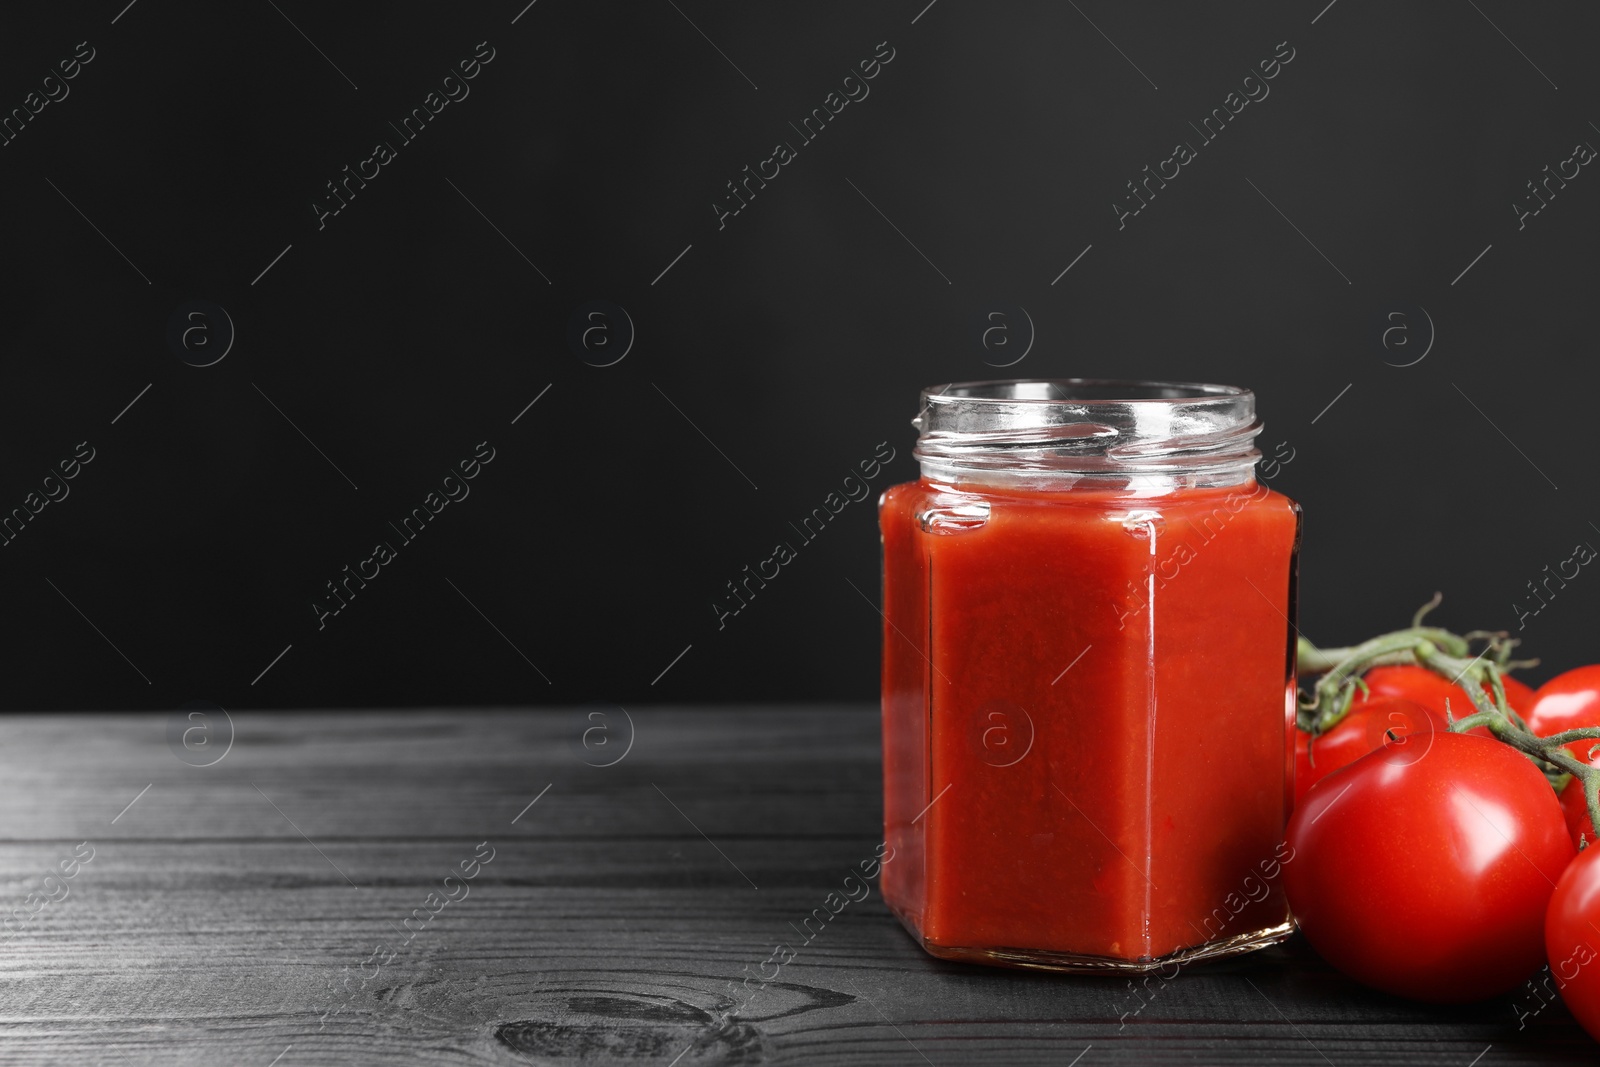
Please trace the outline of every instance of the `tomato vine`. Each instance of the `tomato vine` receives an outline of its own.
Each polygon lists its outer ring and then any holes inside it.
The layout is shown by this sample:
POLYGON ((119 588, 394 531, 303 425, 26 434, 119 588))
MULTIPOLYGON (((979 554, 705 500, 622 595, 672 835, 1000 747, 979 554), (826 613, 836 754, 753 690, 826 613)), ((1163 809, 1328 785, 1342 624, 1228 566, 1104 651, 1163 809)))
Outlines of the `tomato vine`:
POLYGON ((1473 631, 1463 635, 1422 623, 1442 599, 1437 596, 1417 612, 1410 626, 1345 648, 1319 649, 1301 637, 1298 642, 1300 672, 1320 675, 1310 690, 1301 692, 1296 717, 1298 728, 1316 737, 1335 727, 1349 712, 1359 691, 1366 691, 1361 675, 1379 666, 1414 665, 1426 668, 1460 688, 1471 711, 1464 716, 1447 715, 1451 732, 1463 733, 1484 726, 1494 738, 1529 756, 1558 792, 1572 777, 1580 780, 1592 825, 1600 828, 1600 768, 1580 760, 1564 746, 1581 741, 1600 741, 1600 726, 1573 729, 1540 738, 1507 702, 1504 681, 1508 671, 1538 662, 1511 659, 1518 641, 1505 632, 1473 631))

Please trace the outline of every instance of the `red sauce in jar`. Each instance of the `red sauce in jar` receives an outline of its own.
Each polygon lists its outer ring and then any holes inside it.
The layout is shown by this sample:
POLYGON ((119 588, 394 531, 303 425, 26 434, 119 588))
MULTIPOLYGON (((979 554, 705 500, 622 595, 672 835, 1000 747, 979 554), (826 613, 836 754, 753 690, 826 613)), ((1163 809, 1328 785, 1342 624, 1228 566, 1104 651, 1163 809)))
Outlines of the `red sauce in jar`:
POLYGON ((1143 965, 1177 953, 1220 954, 1286 937, 1288 913, 1277 879, 1293 769, 1293 582, 1299 518, 1296 504, 1252 480, 1222 488, 1179 488, 1151 495, 1111 487, 1045 491, 972 485, 942 488, 925 479, 886 490, 879 507, 884 555, 883 708, 886 836, 895 860, 883 867, 881 890, 893 910, 932 954, 985 962, 1091 968, 1143 965))

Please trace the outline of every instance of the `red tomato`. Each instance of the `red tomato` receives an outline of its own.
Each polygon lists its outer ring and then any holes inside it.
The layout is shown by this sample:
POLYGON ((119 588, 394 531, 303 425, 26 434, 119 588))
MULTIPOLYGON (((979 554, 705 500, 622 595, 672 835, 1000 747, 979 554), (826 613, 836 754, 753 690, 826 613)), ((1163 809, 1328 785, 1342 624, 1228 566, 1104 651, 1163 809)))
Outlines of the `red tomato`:
POLYGON ((1600 1041, 1600 848, 1588 848, 1570 864, 1562 875, 1550 900, 1545 923, 1545 945, 1550 967, 1564 1002, 1590 1035, 1600 1041))
MULTIPOLYGON (((1532 706, 1524 715, 1534 733, 1546 736, 1581 727, 1600 726, 1600 665, 1588 665, 1565 672, 1548 681, 1535 692, 1532 706)), ((1596 742, 1575 742, 1568 746, 1581 760, 1596 742)))
MULTIPOLYGON (((1597 836, 1592 823, 1588 816, 1587 806, 1582 789, 1582 783, 1574 778, 1564 787, 1559 797, 1567 827, 1576 846, 1582 837, 1590 844, 1597 844, 1597 836)), ((1588 761, 1593 765, 1600 765, 1600 742, 1583 742, 1583 747, 1594 750, 1588 761)), ((1584 758, 1580 752, 1579 759, 1584 758)))
POLYGON ((1441 732, 1427 737, 1428 743, 1374 751, 1313 786, 1289 823, 1290 856, 1283 864, 1284 887, 1296 919, 1311 944, 1337 969, 1365 984, 1394 994, 1441 1003, 1467 1002, 1513 991, 1544 961, 1543 918, 1556 880, 1575 854, 1555 798, 1544 777, 1528 759, 1500 741, 1441 732))
POLYGON ((1586 838, 1589 844, 1596 844, 1596 836, 1592 822, 1588 815, 1586 801, 1583 795, 1581 782, 1573 778, 1563 789, 1559 796, 1559 800, 1568 832, 1576 847, 1582 839, 1586 838))
POLYGON ((1384 698, 1369 700, 1355 705, 1337 725, 1314 740, 1304 731, 1296 730, 1296 765, 1294 803, 1298 807, 1305 794, 1316 782, 1374 750, 1389 745, 1405 744, 1409 735, 1419 730, 1430 733, 1445 732, 1449 728, 1443 716, 1408 700, 1384 698))
MULTIPOLYGON (((1410 700, 1434 711, 1443 717, 1447 709, 1454 718, 1460 719, 1474 713, 1476 709, 1467 693, 1459 686, 1429 669, 1414 664, 1373 668, 1363 676, 1371 695, 1363 698, 1358 690, 1357 699, 1400 698, 1410 700)), ((1535 691, 1522 682, 1506 676, 1503 680, 1508 705, 1526 718, 1533 703, 1535 691)))

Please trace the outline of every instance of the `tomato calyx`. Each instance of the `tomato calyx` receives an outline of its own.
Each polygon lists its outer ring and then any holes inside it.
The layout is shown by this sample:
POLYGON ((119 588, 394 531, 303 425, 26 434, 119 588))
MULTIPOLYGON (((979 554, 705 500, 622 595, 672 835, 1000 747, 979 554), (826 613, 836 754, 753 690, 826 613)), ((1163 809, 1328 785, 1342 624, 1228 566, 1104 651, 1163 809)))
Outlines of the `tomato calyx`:
POLYGON ((1509 670, 1538 663, 1511 659, 1518 641, 1505 632, 1473 631, 1464 635, 1422 624, 1425 617, 1440 601, 1438 594, 1415 614, 1411 627, 1384 634, 1347 648, 1317 649, 1302 637, 1298 641, 1300 672, 1322 674, 1308 692, 1302 692, 1297 707, 1296 726, 1311 736, 1311 742, 1337 725, 1350 712, 1358 691, 1366 692, 1362 676, 1374 667, 1408 665, 1424 667, 1458 687, 1470 712, 1461 718, 1447 711, 1448 729, 1458 734, 1485 727, 1493 738, 1529 756, 1558 791, 1571 778, 1579 779, 1592 824, 1600 828, 1600 767, 1582 761, 1564 746, 1583 740, 1600 741, 1600 726, 1571 729, 1545 737, 1534 734, 1520 714, 1508 704, 1504 681, 1509 670))

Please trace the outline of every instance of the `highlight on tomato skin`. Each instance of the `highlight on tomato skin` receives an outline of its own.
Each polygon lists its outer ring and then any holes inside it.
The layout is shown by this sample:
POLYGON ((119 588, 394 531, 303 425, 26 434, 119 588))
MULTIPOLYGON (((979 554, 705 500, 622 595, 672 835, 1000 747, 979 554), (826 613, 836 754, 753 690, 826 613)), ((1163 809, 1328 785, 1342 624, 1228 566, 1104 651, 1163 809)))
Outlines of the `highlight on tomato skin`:
POLYGON ((1307 732, 1296 729, 1294 804, 1298 808, 1310 787, 1328 775, 1379 748, 1427 744, 1430 738, 1414 735, 1445 732, 1449 727, 1443 715, 1415 702, 1400 698, 1377 698, 1356 704, 1332 729, 1314 738, 1307 732))
POLYGON ((1545 947, 1552 975, 1562 998, 1573 1015, 1591 1036, 1600 1041, 1600 848, 1588 848, 1570 864, 1562 875, 1549 902, 1545 923, 1545 947))
POLYGON ((1557 879, 1576 853, 1548 781, 1523 754, 1493 739, 1443 732, 1432 735, 1426 750, 1402 747, 1373 751, 1313 785, 1291 818, 1287 836, 1293 859, 1283 865, 1284 887, 1298 924, 1312 946, 1334 967, 1363 984, 1405 997, 1439 1003, 1471 1002, 1514 991, 1545 961, 1545 912, 1557 879))

